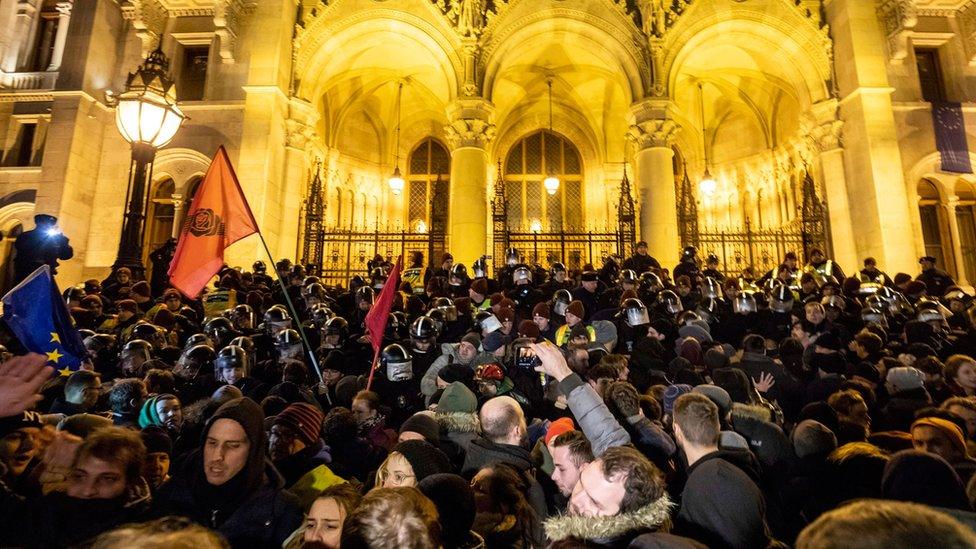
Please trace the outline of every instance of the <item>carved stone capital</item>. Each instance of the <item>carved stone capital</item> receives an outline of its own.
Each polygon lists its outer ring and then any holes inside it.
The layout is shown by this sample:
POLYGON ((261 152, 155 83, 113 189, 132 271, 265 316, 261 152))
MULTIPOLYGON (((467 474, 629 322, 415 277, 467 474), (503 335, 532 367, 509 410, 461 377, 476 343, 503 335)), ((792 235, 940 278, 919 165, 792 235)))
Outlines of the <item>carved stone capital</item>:
POLYGON ((976 66, 976 4, 971 3, 957 14, 957 19, 960 29, 960 35, 962 39, 969 66, 976 66))
POLYGON ((451 122, 445 127, 446 136, 452 148, 467 147, 483 148, 495 137, 496 127, 491 121, 494 111, 494 106, 489 102, 479 97, 457 99, 447 109, 448 118, 451 122))
POLYGON ((812 128, 808 134, 816 151, 822 153, 838 149, 843 147, 842 137, 843 139, 842 131, 844 123, 842 120, 834 120, 819 125, 812 128))
POLYGON ((882 0, 878 6, 878 15, 883 25, 888 43, 889 61, 894 64, 900 64, 909 55, 909 45, 908 41, 918 21, 918 14, 915 0, 882 0))
POLYGON ((446 137, 452 149, 469 147, 478 148, 485 148, 490 141, 495 137, 496 129, 495 125, 485 120, 468 118, 455 120, 445 127, 446 137))
POLYGON ((627 136, 635 145, 638 151, 649 148, 670 148, 674 138, 679 130, 679 126, 674 120, 666 119, 653 119, 631 125, 629 130, 627 136))
POLYGON ((315 129, 302 121, 295 119, 287 119, 285 122, 285 143, 286 147, 300 150, 306 150, 315 137, 315 129))

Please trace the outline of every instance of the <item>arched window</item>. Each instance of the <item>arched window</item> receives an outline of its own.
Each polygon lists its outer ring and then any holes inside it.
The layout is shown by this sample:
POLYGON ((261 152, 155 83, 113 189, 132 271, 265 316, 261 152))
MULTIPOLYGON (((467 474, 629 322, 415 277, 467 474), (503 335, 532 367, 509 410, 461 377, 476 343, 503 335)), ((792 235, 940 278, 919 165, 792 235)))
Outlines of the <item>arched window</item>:
POLYGON ((172 236, 175 214, 173 195, 175 191, 175 185, 172 179, 167 178, 157 183, 152 192, 149 205, 143 252, 145 261, 151 252, 161 246, 172 236))
POLYGON ((925 250, 925 254, 936 258, 941 269, 946 267, 946 255, 943 250, 945 244, 949 239, 943 238, 945 222, 943 212, 940 211, 941 198, 938 190, 932 182, 927 180, 921 180, 918 184, 917 189, 919 197, 919 212, 925 250))
POLYGON ((450 176, 450 158, 446 148, 432 138, 427 138, 418 145, 409 157, 407 220, 411 231, 425 232, 422 228, 431 226, 433 209, 435 200, 446 209, 450 176))
MULTIPOLYGON (((964 179, 959 179, 955 187, 955 191, 958 201, 955 212, 959 236, 959 245, 963 263, 962 270, 965 275, 964 280, 972 284, 976 279, 976 192, 973 185, 964 179)), ((961 279, 964 277, 956 277, 961 279)))
POLYGON ((582 166, 579 153, 573 144, 557 134, 542 130, 522 139, 513 146, 506 159, 504 177, 509 229, 524 230, 541 227, 542 231, 557 231, 564 229, 583 229, 582 200, 582 166), (553 195, 548 195, 543 186, 544 178, 555 175, 560 181, 559 190, 553 195))

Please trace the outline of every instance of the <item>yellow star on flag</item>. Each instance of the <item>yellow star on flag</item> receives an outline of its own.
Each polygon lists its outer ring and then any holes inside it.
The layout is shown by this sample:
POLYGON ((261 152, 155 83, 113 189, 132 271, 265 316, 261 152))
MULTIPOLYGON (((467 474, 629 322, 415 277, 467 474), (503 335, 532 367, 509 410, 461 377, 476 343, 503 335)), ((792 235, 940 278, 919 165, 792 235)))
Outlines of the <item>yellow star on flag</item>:
POLYGON ((64 368, 58 371, 61 376, 68 376, 73 372, 68 368, 64 368))
POLYGON ((60 338, 58 333, 56 332, 51 332, 51 342, 61 343, 60 342, 60 338))
POLYGON ((57 349, 46 353, 49 362, 53 362, 56 364, 63 355, 59 353, 57 349))

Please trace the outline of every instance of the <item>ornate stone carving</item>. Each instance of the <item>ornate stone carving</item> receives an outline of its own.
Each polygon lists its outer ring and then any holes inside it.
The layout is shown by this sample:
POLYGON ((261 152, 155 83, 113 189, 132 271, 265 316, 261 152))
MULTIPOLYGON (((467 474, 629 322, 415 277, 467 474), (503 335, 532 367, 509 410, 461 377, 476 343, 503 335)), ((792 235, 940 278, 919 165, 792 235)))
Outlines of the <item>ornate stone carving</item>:
POLYGON ((239 30, 243 23, 244 18, 254 9, 255 5, 252 0, 216 0, 214 7, 213 21, 216 35, 219 39, 219 55, 223 63, 235 63, 234 50, 239 30))
POLYGON ((634 15, 639 16, 639 26, 647 37, 663 38, 667 32, 677 21, 694 0, 615 0, 616 5, 638 22, 638 18, 634 15))
POLYGON ((141 40, 143 57, 147 56, 155 48, 164 29, 168 14, 164 5, 157 0, 130 0, 130 4, 123 9, 124 18, 131 20, 137 36, 141 40))
POLYGON ((918 21, 918 15, 915 0, 882 0, 878 7, 878 15, 883 25, 888 40, 889 60, 895 64, 899 64, 908 56, 909 50, 908 40, 918 21))
POLYGON ((809 134, 812 144, 818 152, 825 152, 837 149, 843 147, 842 138, 842 131, 844 123, 842 120, 833 120, 814 127, 810 130, 809 134))
POLYGON ((653 119, 636 123, 630 126, 627 136, 637 147, 640 150, 649 148, 670 147, 679 129, 679 125, 674 120, 666 119, 653 119))
POLYGON ((285 143, 286 147, 293 148, 301 150, 305 150, 314 139, 315 135, 314 128, 299 120, 291 119, 285 119, 285 143))
POLYGON ((961 10, 957 16, 960 28, 960 32, 964 47, 970 66, 976 66, 976 4, 970 3, 965 9, 961 10))
POLYGON ((449 20, 459 35, 463 38, 475 38, 479 37, 488 23, 508 7, 508 0, 431 0, 449 20))
POLYGON ((452 149, 463 147, 470 147, 483 148, 495 137, 496 129, 495 125, 485 120, 468 118, 455 120, 445 127, 446 137, 452 149))

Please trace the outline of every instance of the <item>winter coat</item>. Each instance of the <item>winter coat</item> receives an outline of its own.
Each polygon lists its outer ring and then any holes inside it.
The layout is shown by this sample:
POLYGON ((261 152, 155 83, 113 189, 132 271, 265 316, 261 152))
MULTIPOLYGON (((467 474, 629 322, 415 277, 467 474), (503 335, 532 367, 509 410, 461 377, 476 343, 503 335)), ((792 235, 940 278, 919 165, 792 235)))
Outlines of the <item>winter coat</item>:
POLYGON ((301 509, 307 509, 321 491, 344 480, 332 472, 328 465, 332 461, 328 446, 320 439, 317 443, 274 463, 275 467, 282 475, 286 489, 298 498, 301 509))
POLYGON ((673 505, 666 492, 662 497, 634 511, 608 516, 589 517, 574 515, 563 515, 550 518, 544 522, 544 530, 549 540, 558 541, 568 538, 573 538, 586 541, 588 547, 625 548, 635 538, 643 534, 660 530, 668 526, 673 505))
POLYGON ((627 418, 627 423, 624 427, 637 449, 662 470, 667 470, 669 461, 676 451, 676 446, 673 440, 663 429, 643 415, 638 414, 627 418))
POLYGON ((55 548, 72 547, 125 524, 145 520, 149 506, 148 487, 143 495, 131 498, 101 499, 78 499, 61 492, 53 492, 35 500, 27 506, 28 512, 23 523, 18 523, 16 536, 22 536, 20 542, 12 545, 23 545, 33 548, 55 548))
POLYGON ((437 445, 448 455, 456 469, 460 470, 464 462, 468 448, 472 441, 478 438, 481 430, 479 417, 476 413, 453 412, 449 413, 435 413, 434 417, 440 427, 441 443, 437 445))
POLYGON ((767 407, 735 403, 731 412, 733 429, 748 441, 749 448, 760 462, 765 474, 774 474, 778 479, 786 473, 794 456, 793 447, 789 440, 779 426, 771 422, 771 413, 767 407))
POLYGON ((259 487, 251 494, 220 524, 213 524, 213 513, 194 497, 190 484, 185 476, 174 476, 170 482, 163 486, 158 494, 157 511, 160 515, 176 515, 185 516, 202 525, 215 530, 227 538, 233 548, 279 547, 301 523, 303 518, 298 498, 283 488, 284 479, 269 463, 265 472, 266 477, 259 487))
POLYGON ((756 482, 737 465, 723 458, 728 452, 718 451, 702 457, 690 467, 687 481, 681 496, 681 506, 675 520, 675 533, 693 538, 713 548, 737 548, 750 549, 767 547, 771 538, 765 519, 765 500, 756 482))
POLYGON ((520 446, 497 443, 478 436, 470 443, 462 469, 462 475, 472 477, 481 469, 496 463, 506 463, 521 472, 530 486, 525 498, 535 511, 538 517, 543 518, 547 516, 547 506, 545 496, 542 487, 535 477, 535 467, 530 451, 520 446))
POLYGON ((581 430, 591 443, 594 456, 600 457, 608 448, 625 445, 631 441, 631 437, 621 426, 613 416, 601 398, 591 386, 585 383, 579 375, 574 373, 566 377, 558 384, 560 392, 566 396, 567 403, 581 430))
POLYGON ((470 366, 473 370, 477 365, 497 360, 489 353, 481 353, 477 355, 469 362, 463 362, 458 353, 458 348, 461 343, 446 343, 441 345, 441 354, 431 365, 423 377, 420 385, 421 391, 425 396, 429 397, 437 391, 437 378, 439 373, 442 369, 450 364, 465 364, 470 366))

